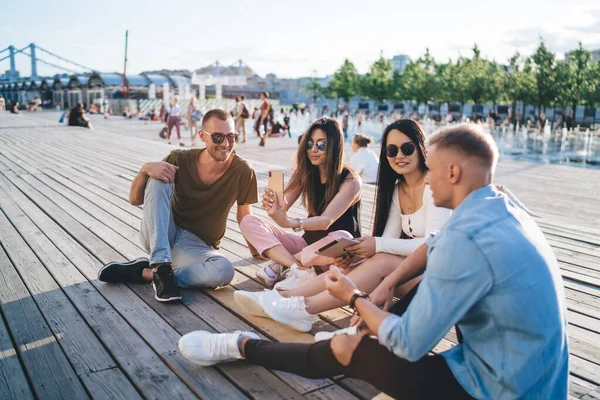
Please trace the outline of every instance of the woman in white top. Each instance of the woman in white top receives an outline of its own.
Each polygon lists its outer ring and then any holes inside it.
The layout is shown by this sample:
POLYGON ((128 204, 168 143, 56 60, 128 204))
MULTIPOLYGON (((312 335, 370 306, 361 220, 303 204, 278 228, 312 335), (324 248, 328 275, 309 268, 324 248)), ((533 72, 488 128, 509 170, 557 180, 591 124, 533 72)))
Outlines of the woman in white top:
POLYGON ((173 126, 177 127, 176 128, 177 136, 180 142, 180 146, 185 146, 181 136, 180 126, 181 122, 180 117, 180 107, 178 101, 178 96, 175 96, 169 108, 169 115, 167 123, 168 132, 167 136, 169 145, 171 142, 171 134, 173 126))
MULTIPOLYGON (((346 270, 348 275, 361 291, 369 293, 374 290, 385 277, 395 270, 402 260, 424 242, 428 234, 441 228, 450 216, 451 210, 438 208, 434 205, 431 191, 425 183, 426 165, 425 135, 421 126, 413 120, 404 119, 393 122, 386 128, 383 135, 377 186, 375 219, 373 237, 357 238, 362 243, 345 249, 354 254, 354 259, 344 258, 336 259, 336 265, 346 270), (351 265, 351 260, 364 259, 363 263, 351 265)), ((323 273, 305 284, 279 293, 271 292, 262 292, 254 293, 237 291, 233 294, 237 302, 248 312, 254 315, 265 316, 294 327, 310 328, 318 313, 346 305, 332 296, 325 290, 325 277, 327 273, 323 273)), ((417 278, 397 288, 396 295, 402 298, 421 278, 417 278)))
POLYGON ((349 166, 361 177, 364 183, 376 183, 379 166, 379 158, 373 151, 369 149, 369 144, 372 143, 372 138, 360 134, 354 136, 352 144, 352 150, 354 153, 349 162, 349 166))

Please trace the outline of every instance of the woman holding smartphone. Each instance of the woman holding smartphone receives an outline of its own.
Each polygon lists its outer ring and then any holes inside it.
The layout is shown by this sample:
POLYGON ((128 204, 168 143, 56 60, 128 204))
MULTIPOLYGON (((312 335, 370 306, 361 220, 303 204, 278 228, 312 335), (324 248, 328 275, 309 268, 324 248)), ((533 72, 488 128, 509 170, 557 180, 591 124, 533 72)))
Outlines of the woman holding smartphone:
POLYGON ((297 167, 284 193, 283 199, 278 199, 273 190, 266 188, 262 198, 262 208, 266 210, 272 222, 253 215, 246 216, 240 223, 242 233, 251 246, 258 252, 253 255, 272 259, 272 263, 257 272, 257 277, 263 281, 266 286, 282 290, 288 290, 316 277, 313 266, 333 264, 332 258, 315 256, 315 251, 334 240, 342 237, 351 238, 360 236, 360 217, 361 179, 343 163, 343 134, 338 122, 331 118, 321 118, 312 123, 300 143, 297 154, 297 167), (308 211, 307 218, 289 218, 286 212, 299 198, 308 211), (281 279, 285 268, 290 268, 286 279, 276 284, 281 279), (290 233, 282 228, 291 228, 296 232, 305 232, 301 235, 290 233))
MULTIPOLYGON (((372 237, 357 238, 360 243, 345 249, 355 256, 367 260, 355 267, 350 266, 350 258, 339 258, 335 260, 336 265, 344 270, 361 291, 369 293, 410 254, 423 243, 430 232, 440 229, 450 215, 450 210, 439 208, 434 205, 431 191, 425 183, 426 167, 425 135, 423 129, 415 120, 403 119, 388 125, 383 133, 376 192, 375 211, 375 220, 372 237)), ((329 294, 325 287, 325 273, 303 285, 281 292, 255 293, 235 291, 235 296, 248 313, 271 318, 300 330, 310 331, 315 316, 321 312, 346 305, 329 294)), ((421 278, 417 278, 397 288, 396 296, 403 297, 421 278)), ((340 333, 348 333, 347 328, 340 333)))

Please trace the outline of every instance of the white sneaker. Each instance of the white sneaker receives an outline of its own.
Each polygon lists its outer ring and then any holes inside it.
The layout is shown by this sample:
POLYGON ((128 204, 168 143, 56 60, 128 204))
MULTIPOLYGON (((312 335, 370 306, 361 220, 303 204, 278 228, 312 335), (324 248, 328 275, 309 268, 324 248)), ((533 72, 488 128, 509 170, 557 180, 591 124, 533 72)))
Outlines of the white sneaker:
POLYGON ((356 326, 352 326, 354 327, 350 327, 342 329, 341 329, 331 332, 326 332, 322 331, 315 334, 314 338, 316 342, 332 339, 334 336, 343 335, 355 335, 359 332, 356 326))
POLYGON ((316 317, 307 312, 304 297, 298 296, 287 298, 281 297, 275 300, 260 296, 259 301, 264 311, 269 317, 278 322, 282 323, 302 332, 309 332, 312 328, 312 323, 316 317))
POLYGON ((300 269, 295 265, 290 268, 289 276, 286 279, 279 282, 273 287, 277 290, 288 290, 297 287, 310 280, 316 277, 317 275, 313 267, 302 269, 300 269))
POLYGON ((275 301, 282 296, 275 290, 270 289, 266 289, 259 292, 252 292, 240 290, 236 290, 234 293, 234 299, 239 306, 249 315, 267 318, 271 318, 264 311, 262 306, 259 301, 259 297, 265 297, 266 301, 275 301))
POLYGON ((272 263, 263 267, 258 271, 257 270, 256 275, 263 283, 263 284, 269 288, 272 288, 275 284, 280 278, 281 273, 283 269, 282 265, 278 263, 272 263))
POLYGON ((179 350, 183 357, 196 364, 203 366, 210 366, 219 363, 233 361, 238 359, 242 359, 238 346, 238 342, 241 336, 249 336, 254 339, 260 339, 257 333, 237 331, 233 333, 213 333, 206 331, 195 331, 185 335, 179 340, 178 345, 179 350))

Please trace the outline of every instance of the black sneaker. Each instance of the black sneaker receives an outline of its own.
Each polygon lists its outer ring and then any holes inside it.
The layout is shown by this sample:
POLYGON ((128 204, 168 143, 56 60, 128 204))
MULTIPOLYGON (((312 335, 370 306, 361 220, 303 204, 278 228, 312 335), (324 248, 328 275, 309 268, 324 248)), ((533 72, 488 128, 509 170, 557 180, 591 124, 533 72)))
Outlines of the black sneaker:
POLYGON ((170 264, 166 263, 164 264, 160 264, 153 273, 153 287, 155 291, 155 297, 158 302, 168 302, 177 300, 181 300, 180 288, 176 285, 172 268, 170 264))
POLYGON ((144 268, 149 268, 149 262, 148 258, 142 257, 131 261, 125 262, 112 262, 105 265, 98 271, 98 280, 113 283, 122 282, 141 283, 143 282, 142 275, 144 268))

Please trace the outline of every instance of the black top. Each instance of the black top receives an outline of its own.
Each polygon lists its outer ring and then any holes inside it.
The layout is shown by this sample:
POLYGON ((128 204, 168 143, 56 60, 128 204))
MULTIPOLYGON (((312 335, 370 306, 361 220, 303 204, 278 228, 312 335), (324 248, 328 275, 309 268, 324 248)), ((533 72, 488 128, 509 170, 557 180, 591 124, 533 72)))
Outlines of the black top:
POLYGON ((68 125, 71 126, 87 126, 86 121, 82 118, 83 114, 80 108, 79 107, 75 107, 70 110, 68 125))
MULTIPOLYGON (((347 231, 354 237, 361 237, 360 226, 360 210, 361 202, 360 200, 351 206, 326 230, 318 231, 305 231, 303 237, 309 245, 323 238, 330 232, 341 230, 347 231)), ((321 215, 325 210, 327 206, 325 203, 325 196, 326 184, 319 183, 316 192, 317 201, 315 202, 320 205, 317 208, 317 215, 321 215)), ((350 172, 350 169, 344 168, 342 172, 338 177, 340 184, 344 181, 350 172)), ((316 215, 309 214, 308 217, 312 217, 316 215)))

